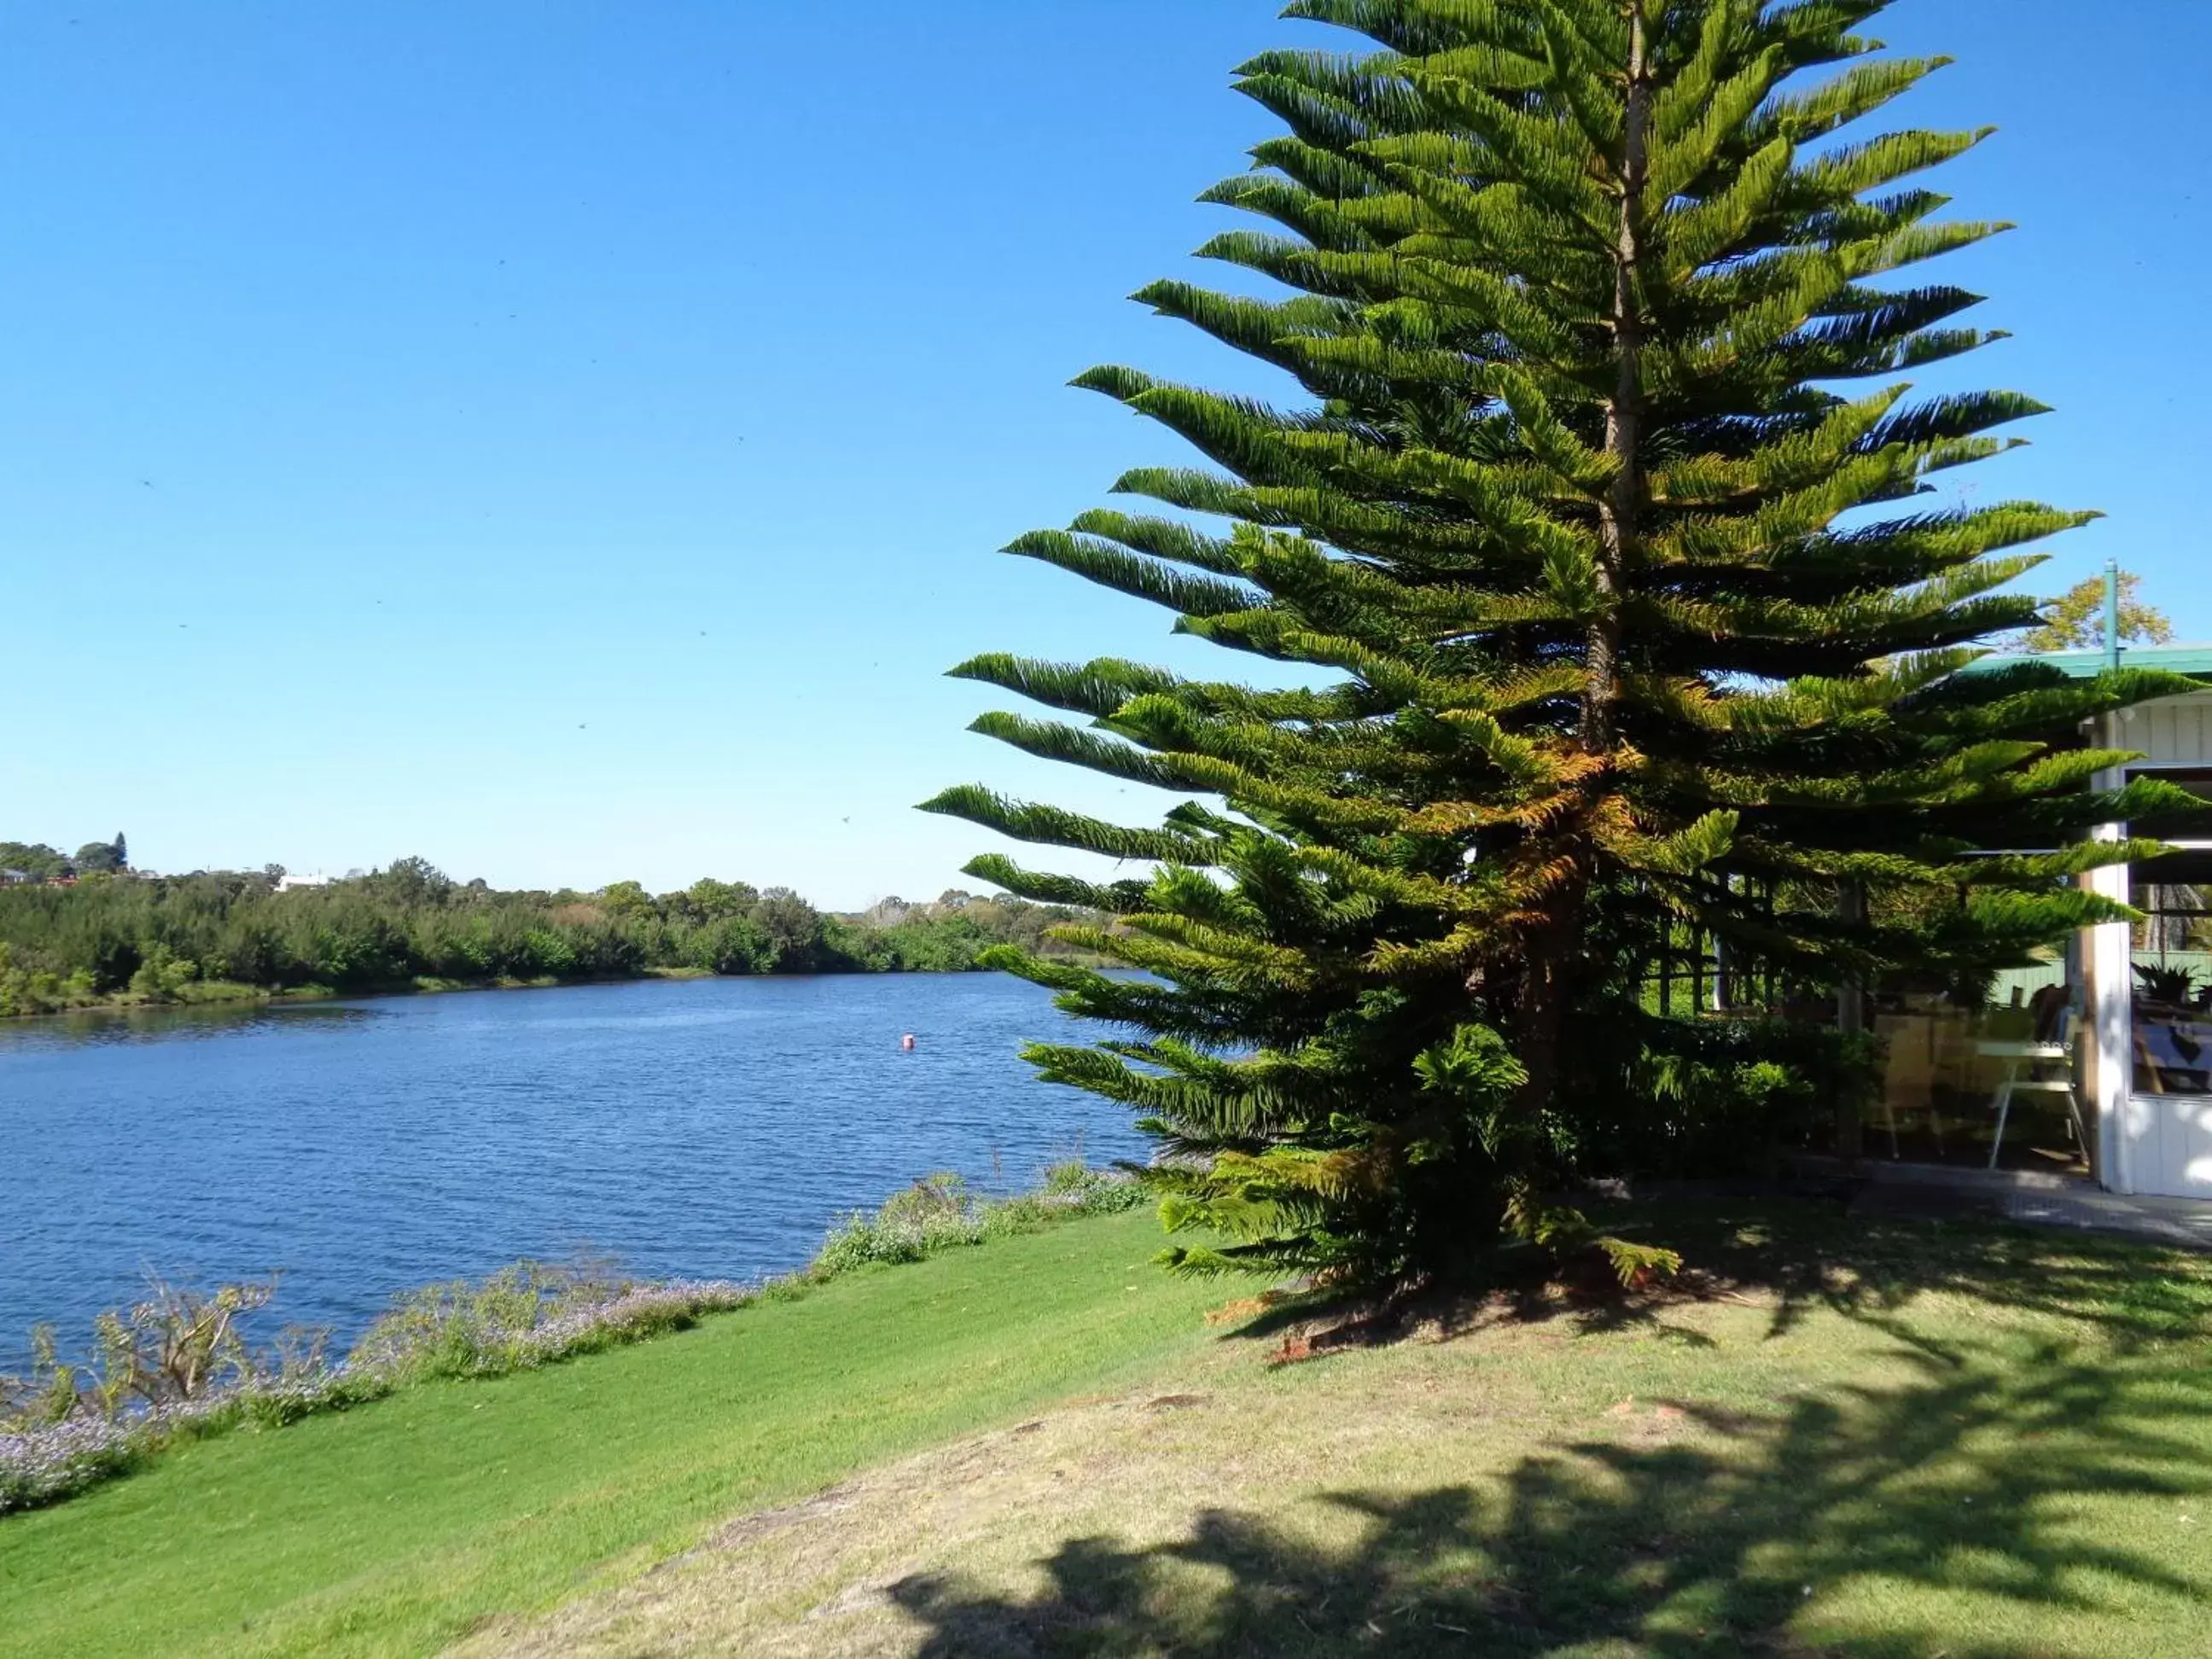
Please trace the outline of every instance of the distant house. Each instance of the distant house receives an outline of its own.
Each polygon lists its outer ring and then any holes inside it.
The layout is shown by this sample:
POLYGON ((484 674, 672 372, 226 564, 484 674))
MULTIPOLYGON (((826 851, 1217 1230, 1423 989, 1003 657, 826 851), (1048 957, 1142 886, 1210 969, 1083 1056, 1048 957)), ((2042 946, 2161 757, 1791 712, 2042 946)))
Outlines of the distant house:
POLYGON ((331 884, 332 878, 325 873, 301 874, 288 872, 277 879, 274 890, 281 892, 301 889, 325 887, 331 884))
POLYGON ((28 872, 19 869, 0 868, 0 886, 5 886, 33 884, 35 878, 28 872))

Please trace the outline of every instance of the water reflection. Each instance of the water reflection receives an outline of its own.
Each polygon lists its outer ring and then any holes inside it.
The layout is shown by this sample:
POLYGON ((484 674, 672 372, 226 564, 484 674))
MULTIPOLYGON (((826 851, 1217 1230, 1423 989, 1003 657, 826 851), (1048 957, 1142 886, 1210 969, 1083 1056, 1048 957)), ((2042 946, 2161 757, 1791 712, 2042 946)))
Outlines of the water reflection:
POLYGON ((0 1056, 15 1048, 167 1040, 192 1040, 247 1034, 288 1027, 294 1029, 341 1024, 378 1017, 378 1005, 306 1000, 283 1003, 149 1006, 103 1010, 79 1010, 57 1015, 0 1022, 0 1056))

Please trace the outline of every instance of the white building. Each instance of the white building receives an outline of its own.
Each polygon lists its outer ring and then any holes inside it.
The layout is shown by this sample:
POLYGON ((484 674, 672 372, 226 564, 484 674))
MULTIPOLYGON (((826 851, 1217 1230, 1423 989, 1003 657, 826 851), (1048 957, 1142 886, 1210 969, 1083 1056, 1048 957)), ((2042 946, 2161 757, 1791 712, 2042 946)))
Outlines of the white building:
MULTIPOLYGON (((2118 709, 2088 724, 2082 735, 2092 746, 2142 756, 2096 778, 2098 787, 2118 789, 2136 775, 2156 775, 2207 801, 2202 819, 2157 829, 2169 850, 2150 860, 2098 869, 2080 878, 2084 888, 2130 904, 2147 919, 2084 928, 2057 962, 2001 975, 1996 1001, 1976 1012, 1929 1000, 1891 1003, 1875 1020, 1884 1053, 1884 1087, 1867 1136, 1868 1152, 1911 1162, 1966 1163, 2082 1174, 2112 1193, 2212 1200, 2212 688, 2118 709)), ((2035 659, 2076 678, 2092 678, 2118 656, 2127 665, 2212 678, 2212 645, 2043 653, 2035 659)), ((2126 839, 2128 825, 2106 824, 2099 839, 2126 839)), ((2018 659, 1984 658, 1969 672, 1995 668, 2018 659)))
MULTIPOLYGON (((2212 1199, 2212 808, 2203 821, 2167 835, 2172 854, 2142 864, 2109 867, 2089 877, 2092 888, 2148 914, 2145 924, 2115 923, 2087 930, 2076 956, 2087 1031, 2081 1058, 2081 1075, 2094 1133, 2092 1170, 2100 1184, 2116 1192, 2212 1199), (2192 988, 2178 997, 2171 993, 2185 975, 2192 988)), ((2100 746, 2138 751, 2145 757, 2099 778, 2100 786, 2118 787, 2130 775, 2155 775, 2212 802, 2212 689, 2121 709, 2100 720, 2100 746)), ((2212 648, 2179 647, 2130 651, 2129 665, 2212 674, 2212 648)), ((2124 826, 2112 825, 2104 837, 2118 839, 2124 826)))

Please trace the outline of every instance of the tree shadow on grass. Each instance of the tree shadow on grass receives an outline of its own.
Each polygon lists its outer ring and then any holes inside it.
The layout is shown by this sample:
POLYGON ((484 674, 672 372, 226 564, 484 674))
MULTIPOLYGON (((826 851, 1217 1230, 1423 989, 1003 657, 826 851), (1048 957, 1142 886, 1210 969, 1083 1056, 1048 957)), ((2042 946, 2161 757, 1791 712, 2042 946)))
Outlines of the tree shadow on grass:
MULTIPOLYGON (((926 1627, 927 1659, 1064 1655, 1097 1659, 1334 1654, 1832 1655, 1859 1659, 1982 1659, 2071 1652, 2142 1650, 2128 1624, 2148 1603, 2180 1622, 2212 1592, 2198 1553, 2185 1565, 2169 1547, 2185 1499, 2212 1499, 2212 1380, 2201 1343, 2168 1340, 2203 1328, 2203 1283, 2175 1291, 2119 1281, 2146 1271, 2146 1252, 1988 1230, 1942 1245, 1857 1231, 1808 1265, 1799 1239, 1774 1314, 1783 1326, 1820 1303, 1881 1325, 1897 1338, 1905 1380, 1797 1399, 1775 1417, 1746 1417, 1685 1401, 1619 1422, 1617 1436, 1528 1457, 1504 1477, 1394 1494, 1347 1491, 1286 1502, 1265 1514, 1208 1510, 1180 1539, 1144 1548, 1100 1537, 1066 1540, 1044 1561, 1050 1588, 1023 1600, 943 1576, 908 1578, 891 1593, 926 1627), (1896 1317, 1911 1297, 1936 1289, 1969 1290, 2088 1322, 2049 1341, 1931 1339, 1896 1317), (2151 1503, 2081 1514, 2087 1499, 2151 1503), (2069 1614, 2100 1621, 2061 1642, 2069 1614)), ((1754 1231, 1738 1243, 1753 1255, 1769 1249, 1754 1231)), ((2184 1528, 2212 1526, 2212 1501, 2184 1528)))
POLYGON ((1921 1297, 1948 1292, 2065 1319, 2123 1353, 2212 1331, 2212 1255, 2092 1236, 2023 1227, 1972 1215, 1945 1221, 1855 1216, 1839 1203, 1798 1199, 1751 1199, 1723 1202, 1613 1205, 1593 1211, 1593 1220, 1626 1237, 1679 1249, 1687 1268, 1677 1284, 1626 1295, 1595 1258, 1563 1278, 1532 1254, 1528 1276, 1474 1296, 1419 1296, 1380 1304, 1293 1297, 1237 1324, 1231 1340, 1282 1340, 1300 1356, 1335 1347, 1383 1344, 1415 1334, 1462 1337, 1495 1325, 1564 1322, 1583 1334, 1632 1328, 1705 1347, 1711 1340, 1672 1317, 1686 1304, 1713 1297, 1754 1297, 1771 1309, 1771 1334, 1784 1334, 1817 1309, 1883 1325, 1921 1297))

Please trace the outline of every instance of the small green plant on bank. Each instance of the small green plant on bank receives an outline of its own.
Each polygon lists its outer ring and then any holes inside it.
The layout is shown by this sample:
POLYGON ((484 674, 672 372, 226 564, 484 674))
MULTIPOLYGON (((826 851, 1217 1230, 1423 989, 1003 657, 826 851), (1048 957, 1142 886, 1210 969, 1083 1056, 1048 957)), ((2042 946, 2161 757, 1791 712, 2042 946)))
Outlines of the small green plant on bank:
POLYGON ((826 1277, 872 1264, 914 1261, 942 1249, 980 1243, 984 1236, 981 1206, 960 1175, 941 1172, 926 1176, 885 1201, 872 1215, 854 1212, 832 1230, 813 1266, 826 1277))

